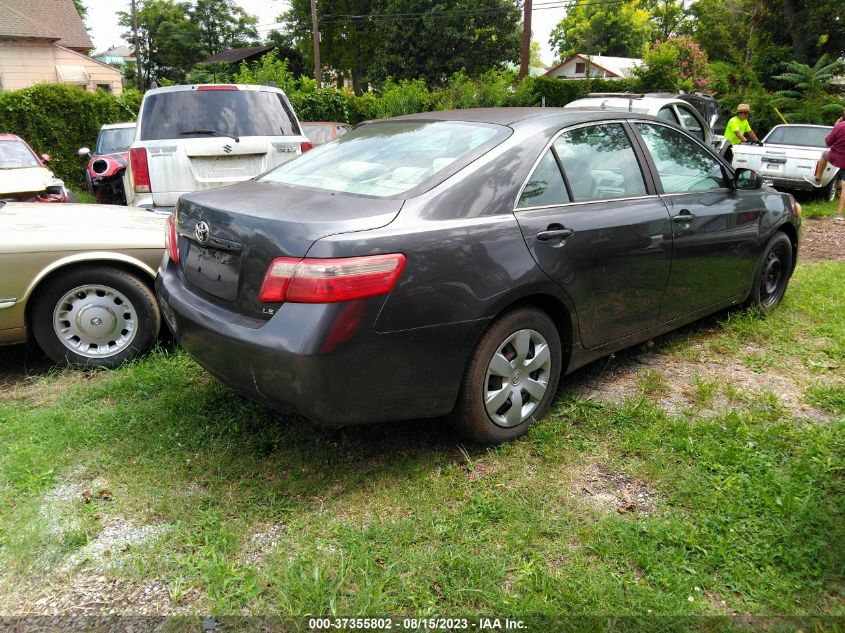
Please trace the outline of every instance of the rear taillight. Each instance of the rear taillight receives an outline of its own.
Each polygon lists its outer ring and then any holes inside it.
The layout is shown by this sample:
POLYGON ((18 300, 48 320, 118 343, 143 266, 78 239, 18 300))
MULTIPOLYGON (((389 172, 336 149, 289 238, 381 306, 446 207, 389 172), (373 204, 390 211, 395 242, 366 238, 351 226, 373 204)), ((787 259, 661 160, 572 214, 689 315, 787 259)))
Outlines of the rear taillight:
POLYGON ((151 193, 151 188, 149 170, 147 158, 147 153, 145 148, 131 148, 129 152, 133 182, 133 188, 136 193, 151 193))
POLYGON ((310 142, 303 142, 301 143, 300 144, 301 152, 304 153, 314 148, 314 144, 310 142))
POLYGON ((359 257, 328 259, 314 259, 278 258, 271 261, 258 297, 263 302, 328 303, 345 301, 390 293, 404 268, 407 259, 402 253, 359 257))
POLYGON ((238 87, 234 85, 218 85, 214 84, 212 85, 201 85, 197 86, 196 91, 238 91, 238 87))
POLYGON ((179 262, 178 239, 176 228, 177 223, 173 213, 167 217, 165 227, 165 248, 172 262, 177 263, 179 262))

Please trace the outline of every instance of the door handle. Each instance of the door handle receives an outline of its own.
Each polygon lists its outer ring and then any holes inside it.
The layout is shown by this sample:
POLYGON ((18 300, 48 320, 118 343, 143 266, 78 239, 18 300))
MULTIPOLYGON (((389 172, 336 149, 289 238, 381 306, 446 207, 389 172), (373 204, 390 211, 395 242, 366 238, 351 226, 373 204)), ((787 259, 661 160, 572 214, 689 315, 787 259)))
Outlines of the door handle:
POLYGON ((678 223, 689 223, 695 220, 696 216, 686 209, 682 209, 679 214, 672 217, 673 222, 678 223))
POLYGON ((549 227, 549 229, 539 232, 536 237, 540 241, 547 241, 555 239, 564 239, 573 235, 575 231, 573 229, 565 228, 555 228, 549 227))

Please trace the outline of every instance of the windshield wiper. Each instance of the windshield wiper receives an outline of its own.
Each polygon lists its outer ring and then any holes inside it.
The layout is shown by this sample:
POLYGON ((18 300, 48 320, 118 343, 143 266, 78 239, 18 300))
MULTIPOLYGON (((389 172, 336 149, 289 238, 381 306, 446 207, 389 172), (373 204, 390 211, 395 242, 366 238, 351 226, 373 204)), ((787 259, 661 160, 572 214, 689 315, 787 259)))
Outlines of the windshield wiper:
POLYGON ((235 142, 239 142, 239 137, 231 134, 220 132, 210 129, 196 129, 192 130, 182 131, 178 133, 179 135, 200 134, 218 137, 228 137, 234 139, 235 142))

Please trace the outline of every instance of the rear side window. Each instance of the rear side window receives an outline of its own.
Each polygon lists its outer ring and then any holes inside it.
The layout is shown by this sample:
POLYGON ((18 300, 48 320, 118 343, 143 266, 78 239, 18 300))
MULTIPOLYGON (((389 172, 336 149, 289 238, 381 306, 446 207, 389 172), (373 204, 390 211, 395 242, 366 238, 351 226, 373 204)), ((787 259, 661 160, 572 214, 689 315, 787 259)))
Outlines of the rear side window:
POLYGON ((659 110, 658 115, 657 113, 658 118, 677 124, 679 124, 678 118, 673 111, 671 107, 665 106, 659 110))
POLYGON ((518 208, 523 208, 561 204, 569 202, 563 178, 551 148, 543 156, 525 186, 518 202, 518 208))
POLYGON ((565 132, 555 141, 554 146, 569 184, 573 201, 583 201, 646 195, 646 188, 641 170, 629 140, 621 124, 604 124, 579 128, 565 132))
POLYGON ((703 130, 701 125, 694 115, 686 108, 682 106, 677 107, 682 123, 683 127, 696 137, 703 141, 705 138, 703 130))
POLYGON ((320 146, 280 166, 264 175, 261 181, 303 186, 325 190, 383 197, 400 195, 456 164, 464 164, 480 155, 508 136, 508 128, 489 124, 448 121, 428 121, 414 120, 370 123, 347 133, 333 143, 320 146))
POLYGON ((143 106, 140 140, 155 140, 189 138, 207 138, 209 134, 191 133, 195 130, 206 130, 234 136, 277 136, 298 135, 299 131, 291 111, 279 93, 253 90, 183 90, 149 95, 144 99, 143 106))
POLYGON ((638 123, 636 125, 653 159, 663 190, 667 193, 679 193, 726 188, 726 182, 722 168, 718 160, 702 147, 681 133, 662 125, 638 123))

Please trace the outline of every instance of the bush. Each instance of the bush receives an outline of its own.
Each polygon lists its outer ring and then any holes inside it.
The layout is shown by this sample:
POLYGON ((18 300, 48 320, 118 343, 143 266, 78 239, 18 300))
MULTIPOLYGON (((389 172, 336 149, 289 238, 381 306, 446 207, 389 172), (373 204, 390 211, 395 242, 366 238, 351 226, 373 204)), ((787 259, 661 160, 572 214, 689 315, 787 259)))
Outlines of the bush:
POLYGON ((90 93, 79 88, 60 84, 42 83, 22 90, 0 93, 0 131, 16 134, 28 142, 38 154, 45 153, 52 155, 51 167, 55 174, 69 185, 79 188, 84 187, 84 164, 77 154, 78 149, 84 146, 93 147, 102 124, 136 120, 142 95, 137 91, 131 90, 118 97, 102 92, 90 93))
POLYGON ((542 105, 542 100, 545 96, 545 106, 550 107, 561 107, 575 100, 583 98, 592 92, 626 92, 638 90, 637 82, 632 79, 577 79, 565 80, 542 76, 533 79, 533 90, 535 97, 533 105, 542 105))

